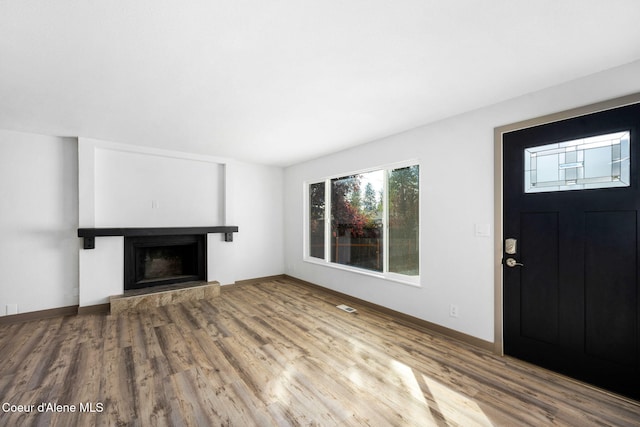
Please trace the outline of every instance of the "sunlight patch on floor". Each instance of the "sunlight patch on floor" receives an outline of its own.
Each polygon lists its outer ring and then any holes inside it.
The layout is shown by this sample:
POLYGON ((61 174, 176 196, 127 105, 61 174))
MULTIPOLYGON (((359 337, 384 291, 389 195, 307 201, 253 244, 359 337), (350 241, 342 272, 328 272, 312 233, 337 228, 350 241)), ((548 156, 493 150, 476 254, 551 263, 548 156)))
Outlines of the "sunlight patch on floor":
POLYGON ((421 377, 432 396, 434 401, 438 404, 438 409, 448 424, 470 426, 492 426, 492 423, 476 402, 469 398, 434 380, 425 375, 421 375, 421 377))
POLYGON ((279 376, 270 382, 271 392, 277 401, 289 403, 291 402, 291 393, 290 388, 295 380, 292 373, 289 371, 293 368, 291 366, 287 369, 283 370, 279 376))
POLYGON ((426 405, 427 403, 414 374, 412 368, 402 363, 395 360, 391 360, 391 366, 392 370, 397 374, 402 383, 403 389, 407 390, 412 397, 419 402, 426 405))

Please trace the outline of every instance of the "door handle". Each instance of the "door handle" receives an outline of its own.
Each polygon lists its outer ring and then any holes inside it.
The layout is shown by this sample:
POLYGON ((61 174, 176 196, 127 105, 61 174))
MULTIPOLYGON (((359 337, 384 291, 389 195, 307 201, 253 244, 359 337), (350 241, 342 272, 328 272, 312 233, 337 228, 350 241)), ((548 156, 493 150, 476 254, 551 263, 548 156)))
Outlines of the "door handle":
POLYGON ((519 263, 513 258, 508 258, 504 261, 507 266, 512 268, 518 266, 525 266, 521 263, 519 263))

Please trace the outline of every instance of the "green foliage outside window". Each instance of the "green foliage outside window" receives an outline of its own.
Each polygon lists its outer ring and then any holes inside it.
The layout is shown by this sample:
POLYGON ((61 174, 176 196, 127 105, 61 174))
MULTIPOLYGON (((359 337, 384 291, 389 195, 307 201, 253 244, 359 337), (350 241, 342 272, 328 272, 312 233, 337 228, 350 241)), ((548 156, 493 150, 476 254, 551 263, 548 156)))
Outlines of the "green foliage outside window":
POLYGON ((324 259, 325 244, 329 244, 330 262, 381 272, 389 272, 411 276, 419 276, 419 165, 415 165, 396 169, 381 170, 335 178, 325 182, 309 184, 309 213, 310 241, 309 256, 324 259), (330 193, 330 221, 327 231, 325 221, 325 193, 328 189, 330 193))

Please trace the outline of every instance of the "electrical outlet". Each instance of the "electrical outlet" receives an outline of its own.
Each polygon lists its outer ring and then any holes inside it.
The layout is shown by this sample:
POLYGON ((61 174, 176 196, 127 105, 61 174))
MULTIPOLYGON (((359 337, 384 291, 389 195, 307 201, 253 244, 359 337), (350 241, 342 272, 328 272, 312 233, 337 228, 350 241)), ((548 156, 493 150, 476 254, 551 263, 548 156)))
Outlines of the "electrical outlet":
POLYGON ((450 317, 458 318, 459 316, 459 309, 457 305, 451 304, 449 313, 450 317))

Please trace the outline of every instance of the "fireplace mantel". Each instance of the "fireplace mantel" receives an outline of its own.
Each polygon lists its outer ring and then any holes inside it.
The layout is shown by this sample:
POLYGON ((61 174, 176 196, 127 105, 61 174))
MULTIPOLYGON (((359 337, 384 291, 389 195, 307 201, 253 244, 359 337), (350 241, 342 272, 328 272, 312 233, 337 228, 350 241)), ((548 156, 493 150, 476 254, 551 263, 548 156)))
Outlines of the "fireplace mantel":
POLYGON ((83 249, 95 249, 95 237, 114 236, 150 236, 173 235, 194 235, 214 233, 220 233, 224 234, 225 241, 229 242, 233 241, 233 233, 239 231, 238 226, 204 226, 200 227, 169 227, 155 228, 151 227, 139 228, 78 228, 78 237, 84 238, 83 249))

